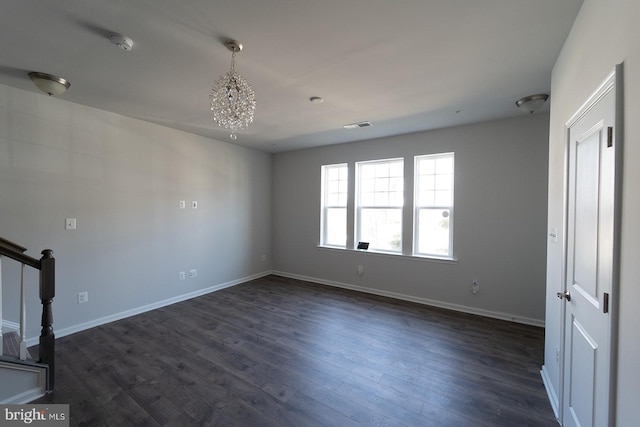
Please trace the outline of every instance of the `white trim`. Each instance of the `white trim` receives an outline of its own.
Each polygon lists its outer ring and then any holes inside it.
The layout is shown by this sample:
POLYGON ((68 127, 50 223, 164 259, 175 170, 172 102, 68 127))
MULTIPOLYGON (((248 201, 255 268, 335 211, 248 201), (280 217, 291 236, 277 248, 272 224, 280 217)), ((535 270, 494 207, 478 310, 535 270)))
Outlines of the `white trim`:
POLYGON ((540 372, 544 386, 546 391, 553 411, 557 421, 560 422, 559 401, 558 396, 556 392, 553 387, 553 384, 549 376, 545 365, 543 365, 540 372))
MULTIPOLYGON (((47 370, 46 366, 41 366, 30 364, 17 364, 0 361, 0 371, 6 370, 15 372, 16 371, 21 372, 25 375, 30 375, 35 376, 35 386, 22 392, 17 395, 13 395, 2 400, 0 400, 0 404, 25 404, 45 395, 47 378, 46 372, 47 370)), ((3 395, 6 391, 11 392, 3 388, 3 395)))
POLYGON ((622 64, 618 64, 614 69, 605 79, 600 85, 589 97, 571 117, 565 124, 567 130, 570 128, 585 115, 605 96, 613 89, 616 83, 616 72, 620 69, 622 64))
POLYGON ((45 396, 46 392, 37 388, 33 388, 14 396, 12 396, 3 401, 0 401, 0 404, 18 404, 22 405, 23 404, 27 404, 41 397, 45 396))
POLYGON ((404 259, 422 261, 441 263, 455 264, 459 262, 458 258, 453 258, 429 256, 411 254, 397 253, 384 252, 373 250, 362 250, 339 247, 317 245, 316 247, 323 250, 338 251, 362 254, 367 255, 371 255, 395 258, 401 257, 404 259))
MULTIPOLYGON (((56 338, 59 338, 112 322, 147 312, 156 309, 201 296, 213 292, 237 285, 242 283, 269 275, 271 271, 266 271, 239 279, 216 285, 185 294, 124 311, 100 318, 61 329, 55 329, 55 316, 54 319, 54 331, 56 338)), ((27 339, 27 347, 39 344, 39 337, 32 337, 27 339)))
POLYGON ((485 310, 456 304, 423 298, 393 292, 385 291, 349 284, 339 282, 329 281, 323 279, 300 275, 278 271, 273 271, 272 274, 284 277, 313 282, 319 284, 352 290, 366 293, 378 295, 425 305, 448 309, 455 311, 508 321, 540 327, 544 327, 546 323, 542 320, 524 317, 508 313, 485 310))

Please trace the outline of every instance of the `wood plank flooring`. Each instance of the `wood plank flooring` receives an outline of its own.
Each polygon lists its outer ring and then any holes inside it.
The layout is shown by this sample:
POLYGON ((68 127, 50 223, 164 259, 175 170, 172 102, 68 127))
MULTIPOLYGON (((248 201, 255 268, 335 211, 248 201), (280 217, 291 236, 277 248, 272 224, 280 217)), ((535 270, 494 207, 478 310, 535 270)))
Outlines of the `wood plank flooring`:
POLYGON ((57 369, 56 390, 48 402, 71 404, 71 425, 102 426, 162 425, 177 426, 557 426, 539 374, 543 353, 544 329, 475 316, 274 276, 270 276, 56 340, 57 369))

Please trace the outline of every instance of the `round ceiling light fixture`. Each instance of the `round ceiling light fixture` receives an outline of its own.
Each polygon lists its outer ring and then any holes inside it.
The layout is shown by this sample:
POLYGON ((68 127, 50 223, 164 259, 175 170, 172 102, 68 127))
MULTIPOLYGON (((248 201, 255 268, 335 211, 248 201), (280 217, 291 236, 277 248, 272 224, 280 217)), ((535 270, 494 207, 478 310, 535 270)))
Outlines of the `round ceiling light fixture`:
POLYGON ((55 76, 50 74, 39 72, 29 72, 28 75, 35 85, 42 91, 46 93, 50 96, 59 95, 63 94, 70 86, 70 82, 63 78, 55 76))
POLYGON ((115 33, 111 33, 108 37, 112 44, 126 51, 131 51, 133 47, 133 43, 132 39, 128 37, 121 34, 115 33))
POLYGON ((542 107, 549 97, 549 95, 545 94, 537 94, 524 97, 515 102, 517 106, 521 111, 532 114, 537 111, 542 107))

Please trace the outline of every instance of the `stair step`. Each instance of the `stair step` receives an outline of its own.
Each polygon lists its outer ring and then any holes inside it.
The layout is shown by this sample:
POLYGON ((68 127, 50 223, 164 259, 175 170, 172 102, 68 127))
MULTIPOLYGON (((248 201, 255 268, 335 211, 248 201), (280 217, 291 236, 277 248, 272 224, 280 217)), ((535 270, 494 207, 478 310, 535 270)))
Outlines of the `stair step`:
MULTIPOLYGON (((3 333, 2 339, 3 343, 3 356, 12 356, 19 357, 20 337, 18 333, 14 331, 3 333)), ((27 360, 32 358, 27 349, 27 360)))

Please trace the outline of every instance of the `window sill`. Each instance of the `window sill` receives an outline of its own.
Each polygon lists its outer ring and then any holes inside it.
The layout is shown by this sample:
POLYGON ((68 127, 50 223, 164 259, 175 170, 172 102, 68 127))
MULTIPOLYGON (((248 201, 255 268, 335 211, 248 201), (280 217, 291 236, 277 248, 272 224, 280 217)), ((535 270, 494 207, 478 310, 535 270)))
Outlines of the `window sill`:
POLYGON ((402 258, 420 260, 431 262, 450 264, 456 264, 459 262, 457 258, 440 257, 419 255, 407 254, 384 252, 369 250, 361 250, 331 246, 318 245, 317 248, 322 250, 337 251, 352 253, 362 253, 360 254, 397 258, 402 258))

